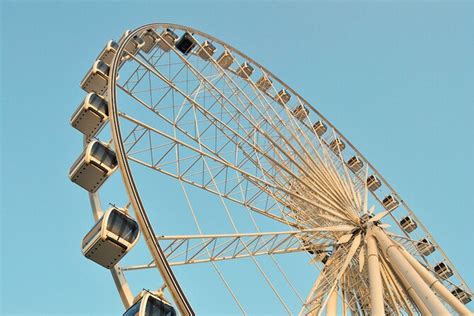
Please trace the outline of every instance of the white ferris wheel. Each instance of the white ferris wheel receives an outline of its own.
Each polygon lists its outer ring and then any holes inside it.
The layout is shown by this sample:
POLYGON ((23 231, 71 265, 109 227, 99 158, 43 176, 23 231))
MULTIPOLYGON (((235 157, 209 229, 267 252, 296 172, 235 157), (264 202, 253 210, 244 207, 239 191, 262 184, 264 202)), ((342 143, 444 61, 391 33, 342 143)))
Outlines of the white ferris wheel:
POLYGON ((118 42, 109 41, 81 83, 81 87, 87 94, 71 118, 71 124, 84 136, 84 150, 70 169, 69 178, 88 192, 96 225, 83 238, 82 251, 86 257, 110 270, 127 315, 199 315, 198 305, 190 299, 200 286, 192 288, 176 273, 197 265, 209 268, 238 313, 253 313, 252 306, 241 300, 240 293, 248 291, 235 285, 223 271, 223 265, 232 261, 238 268, 241 261, 253 266, 254 276, 239 272, 247 288, 263 284, 271 294, 264 297, 280 308, 282 314, 326 315, 416 315, 473 314, 466 306, 471 300, 472 292, 443 251, 403 199, 352 144, 314 107, 295 91, 263 66, 233 47, 214 37, 189 27, 159 23, 146 25, 125 33, 118 42), (186 213, 169 230, 167 217, 179 211, 160 205, 160 188, 149 189, 157 178, 157 184, 180 190, 182 198, 175 201, 187 206, 186 213), (151 279, 152 287, 133 293, 133 274, 146 270, 159 271, 159 276, 151 279), (309 268, 306 282, 292 282, 294 271, 309 268), (109 200, 111 206, 103 211, 99 191, 102 198, 122 194, 123 201, 109 200), (124 190, 120 193, 109 186, 110 181, 117 181, 124 190), (212 198, 217 203, 215 208, 203 209, 212 198), (299 259, 288 266, 283 261, 291 256, 299 259), (146 251, 134 256, 140 242, 146 251))

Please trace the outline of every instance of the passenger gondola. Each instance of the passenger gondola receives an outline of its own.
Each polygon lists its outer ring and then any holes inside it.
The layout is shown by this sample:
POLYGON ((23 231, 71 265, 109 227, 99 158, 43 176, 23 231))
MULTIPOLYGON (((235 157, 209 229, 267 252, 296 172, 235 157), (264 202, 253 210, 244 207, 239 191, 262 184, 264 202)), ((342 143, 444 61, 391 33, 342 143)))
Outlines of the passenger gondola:
POLYGON ((216 61, 217 63, 221 68, 226 69, 233 63, 234 59, 230 51, 226 50, 225 50, 219 57, 216 61))
POLYGON ((414 231, 417 227, 417 225, 416 223, 411 217, 407 216, 400 220, 400 224, 405 232, 410 233, 414 231))
POLYGON ((320 137, 327 131, 327 126, 321 121, 317 121, 317 122, 313 124, 313 128, 317 135, 320 137))
POLYGON ((99 130, 101 129, 108 119, 108 105, 107 101, 96 93, 89 93, 84 99, 72 116, 70 121, 71 125, 82 133, 89 138, 94 137, 99 130))
POLYGON ((381 182, 375 175, 371 175, 366 179, 368 189, 373 192, 377 190, 377 189, 381 187, 381 182))
POLYGON ((307 118, 309 114, 309 110, 305 107, 303 105, 299 105, 293 109, 292 112, 293 116, 299 120, 302 121, 306 118, 307 118))
POLYGON ((434 246, 427 238, 422 238, 416 245, 416 247, 419 252, 425 256, 427 256, 434 252, 435 251, 435 247, 434 246))
POLYGON ((345 144, 340 138, 336 138, 331 142, 329 146, 332 151, 337 154, 341 152, 345 149, 345 144))
MULTIPOLYGON (((136 55, 140 49, 144 46, 145 42, 143 38, 138 35, 136 35, 128 41, 124 48, 124 50, 129 54, 124 56, 126 59, 130 57, 127 55, 136 55)), ((130 33, 128 29, 122 36, 119 42, 120 45, 130 33)))
POLYGON ((215 52, 216 48, 211 42, 206 40, 201 46, 197 52, 197 55, 202 58, 202 59, 207 61, 210 57, 212 57, 215 52))
POLYGON ((471 295, 462 289, 458 287, 456 287, 451 293, 460 301, 464 304, 469 304, 467 303, 471 302, 471 295))
POLYGON ((141 49, 143 51, 146 53, 148 53, 157 45, 158 39, 158 35, 153 29, 149 29, 145 31, 142 36, 144 43, 141 49))
POLYGON ((272 86, 272 82, 270 78, 269 78, 265 75, 261 75, 263 76, 259 78, 256 83, 257 88, 263 92, 265 92, 272 86))
POLYGON ((324 265, 328 262, 329 258, 330 258, 331 252, 326 252, 324 256, 321 261, 324 265))
POLYGON ((450 267, 444 262, 441 262, 434 266, 434 270, 437 275, 441 278, 443 279, 447 279, 453 275, 453 273, 450 267))
POLYGON ((248 62, 244 62, 239 68, 236 73, 237 73, 237 75, 244 79, 245 79, 249 78, 252 74, 254 70, 254 69, 248 62))
POLYGON ((280 103, 280 104, 284 105, 291 99, 291 95, 284 89, 282 89, 275 95, 274 99, 280 103))
POLYGON ((197 44, 193 36, 188 32, 186 32, 176 41, 175 45, 178 50, 185 55, 188 55, 197 44))
POLYGON ((398 207, 399 203, 399 202, 394 196, 390 195, 388 195, 383 199, 382 203, 385 208, 385 209, 390 211, 398 207))
POLYGON ((358 157, 356 156, 352 156, 347 162, 347 164, 350 170, 355 173, 356 172, 358 172, 363 166, 364 165, 362 160, 358 157))
POLYGON ((97 58, 97 60, 101 60, 108 65, 110 65, 116 52, 118 48, 118 44, 115 41, 111 40, 110 40, 101 52, 97 58))
POLYGON ((171 29, 165 29, 159 36, 158 42, 157 43, 160 48, 164 51, 167 52, 174 46, 178 37, 171 29))
POLYGON ((156 295, 144 290, 136 297, 134 303, 122 316, 176 316, 176 312, 173 306, 172 306, 162 298, 156 295))
POLYGON ((110 67, 105 62, 101 60, 97 60, 93 65, 84 78, 81 83, 81 88, 88 93, 94 92, 100 95, 102 95, 106 92, 109 80, 109 75, 110 67))
POLYGON ((72 182, 74 182, 88 191, 92 193, 96 192, 100 187, 116 169, 118 165, 115 152, 106 145, 96 140, 92 140, 83 152, 75 162, 70 169, 69 176, 72 182))
POLYGON ((139 227, 136 221, 123 210, 118 208, 112 207, 106 211, 102 217, 97 222, 91 230, 87 233, 82 242, 82 251, 85 257, 95 262, 108 269, 112 268, 124 256, 130 251, 137 242, 139 237, 139 227))
POLYGON ((325 263, 329 257, 329 256, 326 250, 314 250, 314 252, 312 253, 314 256, 314 261, 317 262, 322 262, 324 265, 325 263))

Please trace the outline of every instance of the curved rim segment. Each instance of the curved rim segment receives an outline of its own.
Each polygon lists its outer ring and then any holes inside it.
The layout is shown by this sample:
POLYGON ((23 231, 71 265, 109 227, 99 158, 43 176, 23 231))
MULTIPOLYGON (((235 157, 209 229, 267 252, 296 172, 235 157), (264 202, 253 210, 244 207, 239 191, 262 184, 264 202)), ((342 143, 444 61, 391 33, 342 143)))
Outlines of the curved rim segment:
POLYGON ((141 32, 151 27, 157 26, 159 24, 148 24, 134 30, 128 34, 118 48, 111 65, 108 90, 109 98, 109 116, 113 140, 119 166, 125 187, 128 194, 139 224, 148 247, 152 255, 154 261, 164 281, 167 286, 180 313, 184 315, 194 315, 194 312, 182 289, 165 257, 164 253, 159 244, 150 221, 147 215, 136 186, 128 161, 122 138, 119 122, 116 100, 116 87, 117 75, 120 62, 120 58, 128 41, 141 32))

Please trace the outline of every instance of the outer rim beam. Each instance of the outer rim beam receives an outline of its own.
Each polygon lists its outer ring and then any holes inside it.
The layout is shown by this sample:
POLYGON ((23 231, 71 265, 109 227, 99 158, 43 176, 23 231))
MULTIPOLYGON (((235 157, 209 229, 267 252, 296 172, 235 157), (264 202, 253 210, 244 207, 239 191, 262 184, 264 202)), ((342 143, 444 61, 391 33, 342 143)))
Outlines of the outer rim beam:
POLYGON ((110 68, 109 81, 108 86, 110 122, 111 129, 118 162, 125 187, 136 214, 137 220, 144 236, 145 240, 159 271, 173 298, 181 314, 186 315, 195 315, 191 306, 172 271, 158 242, 150 221, 146 213, 133 178, 128 161, 126 151, 122 142, 122 137, 119 123, 116 99, 116 85, 119 66, 124 51, 125 45, 135 36, 149 28, 157 25, 155 24, 149 24, 138 28, 133 31, 125 38, 118 48, 110 68))

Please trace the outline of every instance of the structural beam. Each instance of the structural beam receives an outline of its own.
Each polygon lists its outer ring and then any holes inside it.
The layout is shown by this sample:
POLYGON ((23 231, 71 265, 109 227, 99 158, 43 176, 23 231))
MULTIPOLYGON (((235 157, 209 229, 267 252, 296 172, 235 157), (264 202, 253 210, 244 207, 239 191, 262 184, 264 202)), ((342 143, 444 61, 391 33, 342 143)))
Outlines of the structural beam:
MULTIPOLYGON (((424 303, 419 297, 416 293, 413 288, 408 282, 402 275, 398 275, 398 280, 401 284, 408 295, 411 299, 412 302, 416 307, 422 316, 431 316, 431 313, 424 303)), ((394 269, 393 269, 394 273, 399 273, 394 269)))
POLYGON ((384 304, 384 299, 383 294, 384 290, 380 270, 380 264, 378 256, 378 249, 376 241, 370 229, 368 234, 366 242, 367 248, 367 259, 368 263, 369 283, 370 296, 371 308, 371 314, 375 316, 385 315, 384 304))
POLYGON ((472 315, 472 312, 453 295, 447 288, 420 263, 410 254, 406 250, 401 247, 401 251, 407 260, 423 279, 429 286, 432 289, 442 297, 455 311, 461 315, 472 315))
POLYGON ((394 266, 396 272, 406 279, 407 282, 411 285, 418 296, 423 302, 432 314, 437 315, 450 315, 446 308, 436 296, 430 288, 424 281, 414 268, 410 264, 394 242, 389 238, 383 230, 379 228, 375 228, 373 231, 375 237, 385 252, 390 261, 394 266))
POLYGON ((329 298, 326 311, 326 315, 329 316, 337 316, 337 312, 338 292, 338 288, 336 285, 332 291, 329 297, 329 298))

